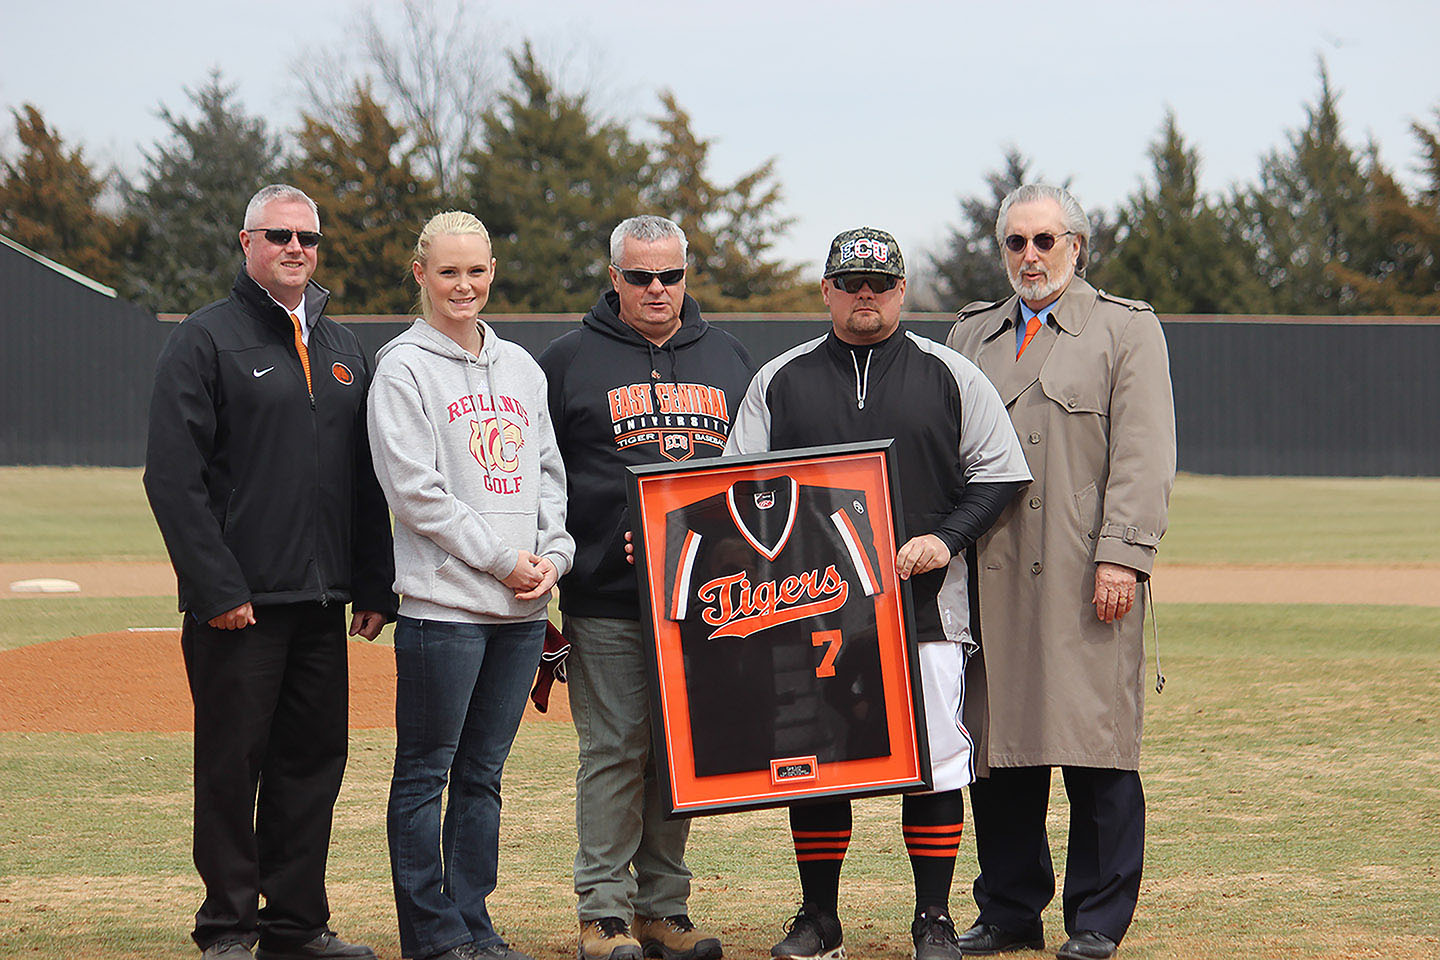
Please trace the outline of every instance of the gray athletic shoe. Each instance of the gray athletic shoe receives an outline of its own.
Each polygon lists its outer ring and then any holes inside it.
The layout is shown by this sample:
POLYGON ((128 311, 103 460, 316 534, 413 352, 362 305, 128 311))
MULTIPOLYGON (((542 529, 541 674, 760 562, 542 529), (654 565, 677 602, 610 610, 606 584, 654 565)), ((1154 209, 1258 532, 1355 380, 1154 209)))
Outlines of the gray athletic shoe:
POLYGON ((843 932, 837 917, 822 912, 806 903, 785 926, 786 936, 771 949, 771 956, 777 960, 844 960, 846 953, 843 944, 843 932))

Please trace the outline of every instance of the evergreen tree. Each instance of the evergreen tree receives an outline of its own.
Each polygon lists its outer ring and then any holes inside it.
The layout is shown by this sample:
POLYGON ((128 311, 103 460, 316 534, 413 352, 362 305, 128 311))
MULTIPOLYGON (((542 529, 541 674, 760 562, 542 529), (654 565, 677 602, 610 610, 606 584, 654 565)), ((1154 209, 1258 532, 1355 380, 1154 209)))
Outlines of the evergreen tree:
POLYGON ((1003 169, 986 174, 987 195, 960 197, 961 223, 952 229, 941 254, 929 256, 939 303, 944 309, 954 310, 971 301, 1006 297, 1011 291, 995 235, 995 228, 1001 202, 1013 190, 1034 179, 1030 173, 1032 162, 1013 146, 1005 151, 1003 169))
POLYGON ((782 191, 774 172, 773 157, 728 185, 717 184, 706 174, 712 140, 699 138, 692 129, 690 116, 679 105, 672 91, 660 94, 664 114, 652 120, 661 138, 651 146, 650 161, 643 174, 645 206, 677 222, 686 232, 689 256, 687 290, 708 312, 813 310, 814 291, 799 279, 800 268, 775 259, 773 249, 776 241, 794 221, 778 212, 782 191))
POLYGON ((1427 208, 1440 215, 1440 105, 1434 111, 1436 126, 1433 130, 1416 121, 1411 124, 1411 130, 1419 142, 1421 158, 1421 173, 1425 178, 1425 182, 1420 191, 1419 200, 1427 208))
POLYGON ((1120 209, 1115 253, 1097 265, 1091 281, 1117 294, 1147 300, 1160 313, 1248 313, 1262 308, 1268 297, 1253 270, 1253 254, 1228 234, 1226 222, 1219 211, 1199 191, 1199 152, 1185 143, 1172 112, 1167 110, 1159 136, 1148 151, 1153 163, 1153 185, 1143 187, 1120 209))
MULTIPOLYGON (((1367 176, 1359 153, 1344 139, 1338 108, 1338 93, 1332 88, 1323 60, 1319 67, 1320 89, 1317 103, 1306 107, 1307 123, 1303 129, 1290 133, 1286 152, 1272 152, 1262 160, 1259 185, 1243 193, 1240 210, 1246 239, 1256 248, 1258 273, 1272 292, 1272 311, 1284 314, 1340 315, 1354 312, 1359 306, 1354 286, 1340 281, 1332 265, 1366 277, 1374 274, 1383 255, 1383 240, 1374 230, 1370 217, 1372 176, 1367 176)), ((1378 162, 1372 154, 1372 165, 1378 173, 1378 162)))
POLYGON ((1433 131, 1417 121, 1410 126, 1420 146, 1421 172, 1426 179, 1415 199, 1410 199, 1397 181, 1378 164, 1371 164, 1371 225, 1384 239, 1385 249, 1378 268, 1369 276, 1339 265, 1332 267, 1337 281, 1355 288, 1361 310, 1393 315, 1440 315, 1440 109, 1436 109, 1437 128, 1433 131))
POLYGON ((333 292, 332 312, 352 314, 397 314, 409 312, 417 299, 410 269, 415 239, 425 220, 439 209, 432 182, 415 171, 415 148, 403 148, 405 131, 391 122, 367 85, 356 87, 338 122, 328 122, 306 115, 298 138, 301 153, 288 180, 316 200, 322 215, 324 282, 333 292))
POLYGON ((96 207, 105 184, 95 176, 81 149, 67 150, 58 132, 47 125, 39 109, 28 103, 13 113, 20 152, 14 159, 0 162, 0 233, 42 255, 102 283, 115 286, 121 275, 114 254, 121 227, 96 207))
POLYGON ((264 119, 246 115, 234 98, 235 88, 225 85, 217 71, 196 91, 185 91, 198 115, 194 119, 178 116, 162 106, 160 115, 171 131, 147 153, 140 184, 129 191, 128 213, 138 223, 129 278, 130 293, 161 312, 188 312, 227 295, 242 259, 238 238, 247 202, 260 187, 276 180, 283 161, 279 141, 270 134, 264 119))
POLYGON ((509 56, 515 81, 501 96, 498 110, 485 118, 485 147, 470 156, 470 207, 490 229, 498 264, 491 302, 495 311, 579 313, 592 305, 600 292, 608 287, 608 238, 616 223, 639 210, 639 182, 646 159, 644 147, 632 142, 621 125, 601 121, 591 113, 585 96, 562 94, 539 66, 528 43, 509 56))

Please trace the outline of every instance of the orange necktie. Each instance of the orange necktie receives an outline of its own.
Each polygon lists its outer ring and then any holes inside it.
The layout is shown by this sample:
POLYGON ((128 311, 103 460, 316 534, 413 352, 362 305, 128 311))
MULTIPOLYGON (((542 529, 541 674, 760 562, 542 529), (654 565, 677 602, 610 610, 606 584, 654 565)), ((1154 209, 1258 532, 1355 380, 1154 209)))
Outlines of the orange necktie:
POLYGON ((1016 359, 1018 360, 1039 329, 1041 324, 1038 315, 1030 318, 1027 323, 1025 336, 1017 353, 1016 359))
POLYGON ((294 313, 289 313, 294 329, 295 345, 303 367, 307 384, 307 390, 313 398, 313 388, 310 363, 307 346, 304 341, 301 325, 299 319, 294 313))

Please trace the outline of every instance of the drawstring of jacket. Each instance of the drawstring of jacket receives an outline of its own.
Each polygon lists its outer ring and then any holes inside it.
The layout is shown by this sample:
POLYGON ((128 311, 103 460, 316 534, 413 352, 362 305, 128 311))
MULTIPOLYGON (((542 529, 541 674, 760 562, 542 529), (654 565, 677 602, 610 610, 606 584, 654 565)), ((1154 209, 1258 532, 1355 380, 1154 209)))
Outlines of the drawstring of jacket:
MULTIPOLYGON (((657 416, 661 412, 656 383, 662 376, 658 370, 657 357, 658 349, 654 343, 646 339, 650 369, 649 386, 652 404, 652 409, 657 416)), ((668 380, 677 388, 672 396, 678 396, 679 391, 678 376, 676 372, 676 355, 672 337, 664 346, 664 351, 668 354, 670 375, 668 380)))
POLYGON ((864 410, 865 400, 868 393, 868 378, 870 365, 874 352, 873 348, 866 351, 866 361, 862 379, 862 374, 858 359, 858 352, 852 348, 850 352, 855 372, 856 382, 857 409, 864 410))
MULTIPOLYGON (((648 354, 648 360, 650 368, 650 374, 648 381, 652 404, 652 409, 657 415, 659 412, 659 400, 655 385, 660 376, 656 356, 656 347, 650 340, 646 339, 648 354)), ((672 377, 673 375, 673 359, 672 361, 672 377)))

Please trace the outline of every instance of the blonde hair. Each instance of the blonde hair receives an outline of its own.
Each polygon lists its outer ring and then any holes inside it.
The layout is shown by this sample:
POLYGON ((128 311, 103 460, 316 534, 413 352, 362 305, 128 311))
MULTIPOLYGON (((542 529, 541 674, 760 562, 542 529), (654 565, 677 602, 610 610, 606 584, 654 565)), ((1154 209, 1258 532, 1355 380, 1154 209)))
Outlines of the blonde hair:
MULTIPOLYGON (((442 236, 477 235, 483 237, 488 247, 491 243, 490 237, 483 223, 474 215, 464 211, 452 210, 439 213, 431 217, 421 229, 415 246, 414 260, 423 267, 427 264, 431 245, 435 238, 442 236)), ((432 317, 432 307, 426 287, 422 282, 419 286, 419 304, 421 315, 428 320, 432 317)))

